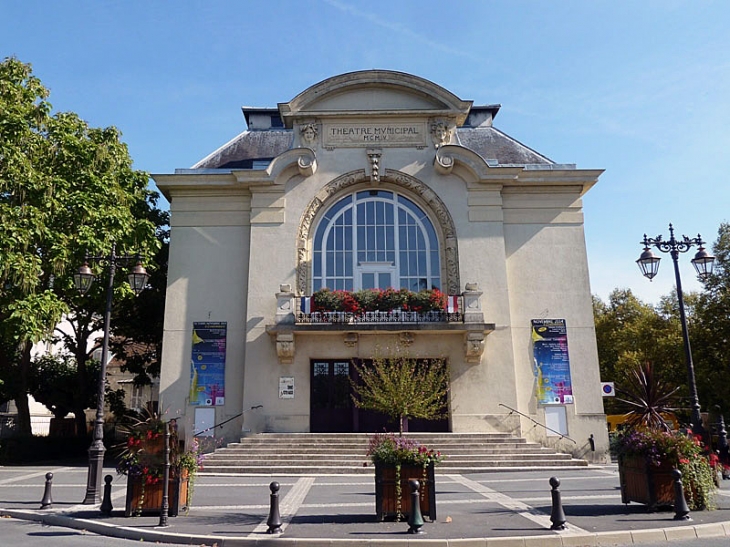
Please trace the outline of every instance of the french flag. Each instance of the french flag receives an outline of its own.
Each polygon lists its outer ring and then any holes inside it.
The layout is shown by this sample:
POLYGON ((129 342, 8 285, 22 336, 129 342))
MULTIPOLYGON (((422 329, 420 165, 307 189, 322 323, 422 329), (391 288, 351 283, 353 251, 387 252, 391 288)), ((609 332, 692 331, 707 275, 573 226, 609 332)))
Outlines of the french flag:
POLYGON ((447 299, 447 312, 450 313, 457 313, 458 311, 458 296, 453 295, 455 296, 448 296, 447 299))
POLYGON ((301 297, 300 304, 300 308, 302 313, 307 314, 311 314, 311 297, 304 296, 306 297, 301 297))

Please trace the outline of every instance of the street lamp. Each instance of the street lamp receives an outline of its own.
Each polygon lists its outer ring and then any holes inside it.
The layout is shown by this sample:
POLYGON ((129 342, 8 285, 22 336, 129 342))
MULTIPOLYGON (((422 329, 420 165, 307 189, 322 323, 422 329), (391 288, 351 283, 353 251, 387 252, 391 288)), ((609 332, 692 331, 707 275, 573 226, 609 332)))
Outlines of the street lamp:
POLYGON ((699 248, 692 262, 700 280, 706 280, 712 273, 715 257, 709 254, 704 247, 705 242, 701 238, 699 234, 696 238, 689 238, 685 236, 680 240, 675 239, 673 226, 669 223, 670 238, 666 242, 661 235, 654 238, 648 238, 645 233, 642 243, 645 248, 639 259, 636 261, 643 275, 650 280, 658 273, 660 258, 653 254, 650 247, 654 246, 662 252, 669 252, 673 260, 680 317, 681 322, 691 402, 691 419, 693 433, 705 436, 705 431, 702 422, 696 384, 694 368, 684 306, 682 287, 678 263, 679 253, 686 252, 695 245, 699 248))
POLYGON ((106 292, 106 303, 104 319, 102 352, 99 376, 97 388, 97 408, 94 426, 92 443, 88 451, 89 457, 89 463, 86 495, 83 504, 95 504, 101 502, 103 465, 105 450, 103 442, 103 421, 105 401, 105 386, 109 341, 110 321, 112 306, 114 278, 117 266, 124 267, 136 260, 136 265, 128 276, 129 283, 136 295, 140 294, 144 289, 147 283, 148 275, 138 256, 124 255, 116 255, 115 250, 115 244, 112 244, 111 253, 107 256, 87 256, 85 262, 74 275, 74 284, 81 294, 85 295, 90 288, 95 278, 89 266, 89 260, 98 263, 108 268, 108 278, 106 292))

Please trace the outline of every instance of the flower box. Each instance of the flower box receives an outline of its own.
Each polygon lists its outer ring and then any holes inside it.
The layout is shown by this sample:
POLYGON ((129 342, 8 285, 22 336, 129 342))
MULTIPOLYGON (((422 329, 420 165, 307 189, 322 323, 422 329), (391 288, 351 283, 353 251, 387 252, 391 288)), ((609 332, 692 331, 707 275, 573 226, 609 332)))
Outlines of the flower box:
MULTIPOLYGON (((163 502, 163 490, 164 482, 160 481, 150 484, 145 484, 145 477, 140 475, 128 476, 125 509, 125 517, 135 516, 156 515, 160 514, 163 502)), ((171 468, 171 475, 169 480, 168 501, 168 516, 173 517, 178 516, 180 510, 187 508, 189 487, 189 476, 187 470, 183 468, 182 472, 173 472, 171 468)))
POLYGON ((381 521, 392 518, 397 520, 400 515, 407 519, 411 510, 411 490, 409 482, 412 478, 420 482, 420 508, 422 517, 435 521, 436 517, 435 483, 434 464, 430 463, 426 467, 413 465, 401 465, 400 474, 400 489, 396 478, 398 473, 395 465, 382 464, 376 463, 375 468, 376 512, 377 519, 381 521))
POLYGON ((648 510, 652 511, 663 506, 673 506, 675 501, 674 488, 674 479, 672 475, 673 467, 670 462, 666 461, 657 466, 652 464, 640 456, 620 457, 618 467, 622 501, 626 504, 633 502, 642 503, 648 506, 648 510))

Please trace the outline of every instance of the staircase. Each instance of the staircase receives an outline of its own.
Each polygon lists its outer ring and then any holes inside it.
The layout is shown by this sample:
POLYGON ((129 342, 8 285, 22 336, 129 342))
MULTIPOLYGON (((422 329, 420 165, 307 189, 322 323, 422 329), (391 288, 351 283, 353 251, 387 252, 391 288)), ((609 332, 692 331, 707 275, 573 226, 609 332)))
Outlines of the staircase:
MULTIPOLYGON (((345 433, 322 434, 310 433, 264 433, 242 439, 240 443, 233 443, 210 454, 205 458, 201 474, 356 474, 373 472, 373 465, 366 455, 371 434, 345 433)), ((543 469, 587 466, 587 462, 511 435, 499 433, 407 433, 406 435, 429 447, 439 451, 447 457, 435 468, 438 473, 469 473, 532 469, 543 469)))

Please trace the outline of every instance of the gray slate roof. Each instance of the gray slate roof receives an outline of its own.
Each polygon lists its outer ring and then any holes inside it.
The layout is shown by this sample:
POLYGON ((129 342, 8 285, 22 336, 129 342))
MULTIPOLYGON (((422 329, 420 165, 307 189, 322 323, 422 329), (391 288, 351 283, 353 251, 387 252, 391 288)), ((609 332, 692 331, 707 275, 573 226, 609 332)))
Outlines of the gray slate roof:
MULTIPOLYGON (((247 130, 193 166, 194 169, 240 169, 253 168, 253 161, 268 161, 288 150, 292 146, 293 136, 292 130, 276 128, 267 130, 247 130)), ((486 160, 496 160, 499 165, 527 165, 554 164, 552 160, 542 155, 502 132, 492 126, 482 126, 480 127, 461 127, 457 129, 458 139, 461 145, 474 151, 486 160)))

